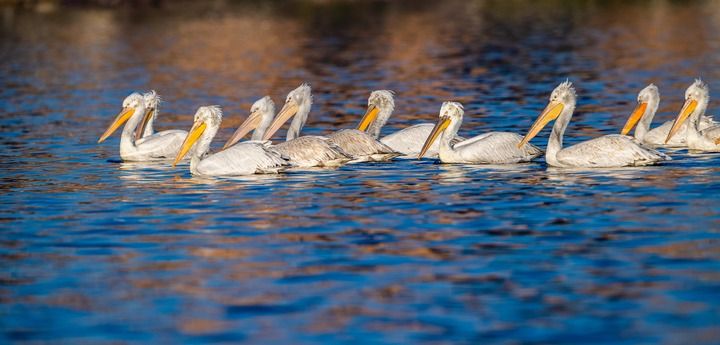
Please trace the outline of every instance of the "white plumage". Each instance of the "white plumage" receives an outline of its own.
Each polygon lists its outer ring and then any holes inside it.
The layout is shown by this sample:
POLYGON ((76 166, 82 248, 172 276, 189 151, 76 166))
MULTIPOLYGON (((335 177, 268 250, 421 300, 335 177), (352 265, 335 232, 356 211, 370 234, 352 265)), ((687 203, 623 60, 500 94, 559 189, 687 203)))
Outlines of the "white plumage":
MULTIPOLYGON (((358 127, 358 130, 365 131, 373 138, 377 140, 380 136, 381 131, 391 116, 395 108, 394 95, 392 91, 388 90, 377 90, 372 92, 368 100, 368 108, 358 127)), ((416 156, 421 150, 424 143, 432 130, 434 125, 430 123, 421 123, 397 131, 378 140, 394 151, 407 156, 410 155, 416 156)), ((435 141, 425 154, 430 157, 437 157, 439 143, 435 141)), ((452 139, 452 144, 465 140, 464 138, 458 137, 452 139)))
POLYGON ((391 159, 400 155, 400 154, 384 144, 378 141, 364 132, 354 129, 344 129, 335 132, 327 136, 327 140, 332 144, 336 145, 346 154, 352 157, 352 162, 375 161, 386 161, 391 159))
POLYGON ((267 96, 255 102, 251 110, 251 114, 245 122, 238 128, 225 145, 224 149, 230 148, 246 134, 254 129, 252 139, 267 141, 289 118, 294 117, 287 133, 287 140, 271 147, 277 152, 288 159, 293 166, 305 168, 310 167, 335 167, 351 160, 350 156, 343 152, 341 148, 334 144, 328 142, 326 138, 318 136, 299 136, 310 111, 312 103, 311 89, 308 84, 303 84, 288 94, 285 105, 278 114, 274 117, 275 107, 274 102, 267 96))
MULTIPOLYGON (((688 124, 683 124, 675 135, 666 143, 666 139, 673 125, 673 121, 668 121, 655 128, 649 129, 658 108, 660 99, 659 90, 653 83, 641 90, 637 97, 638 104, 628 120, 620 134, 626 135, 635 125, 634 137, 642 143, 656 147, 682 148, 687 147, 686 137, 688 124)), ((700 130, 718 125, 710 116, 702 116, 700 122, 700 130)))
POLYGON ((433 143, 440 136, 438 153, 440 161, 444 163, 489 164, 506 164, 530 161, 542 154, 541 150, 531 144, 521 148, 517 147, 522 138, 519 134, 507 132, 492 132, 483 134, 452 145, 451 141, 455 138, 462 123, 464 111, 462 105, 456 102, 444 102, 439 113, 439 120, 428 137, 420 152, 419 157, 423 156, 429 149, 433 143))
MULTIPOLYGON (((352 158, 352 162, 375 161, 384 161, 389 160, 400 155, 400 153, 396 152, 386 145, 380 142, 375 138, 362 131, 354 129, 345 129, 334 132, 324 138, 331 144, 340 148, 342 152, 352 158)), ((370 111, 371 107, 367 110, 370 111)))
POLYGON ((688 148, 695 151, 716 152, 720 152, 720 126, 718 125, 702 128, 702 121, 709 102, 709 88, 705 83, 698 79, 687 88, 685 95, 685 103, 673 124, 665 141, 671 141, 675 136, 684 135, 688 148), (679 133, 683 125, 687 125, 684 133, 679 133))
MULTIPOLYGON (((138 93, 132 93, 123 100, 123 109, 118 115, 98 141, 98 143, 102 142, 121 126, 125 124, 122 131, 120 145, 120 156, 125 161, 147 161, 172 159, 177 153, 188 132, 177 130, 171 130, 153 133, 152 123, 151 119, 155 116, 157 103, 150 102, 152 97, 148 95, 147 99, 138 93), (140 135, 145 135, 144 137, 137 139, 140 135), (150 126, 144 125, 150 122, 150 126)), ((156 98, 156 93, 151 92, 156 98)))
POLYGON ((576 103, 576 92, 569 81, 562 83, 552 92, 548 106, 540 115, 520 144, 522 146, 535 136, 549 121, 556 120, 551 132, 545 156, 547 164, 556 167, 582 167, 599 168, 652 165, 670 158, 664 154, 642 145, 636 139, 623 135, 608 135, 583 142, 563 149, 563 134, 573 114, 576 103))
POLYGON ((210 145, 220 126, 222 119, 222 112, 220 108, 215 106, 205 106, 199 108, 195 115, 194 124, 176 157, 174 164, 181 160, 192 147, 196 148, 191 155, 190 170, 194 175, 211 176, 226 176, 247 175, 261 173, 276 173, 289 164, 281 154, 271 148, 268 143, 252 142, 239 143, 215 154, 208 154, 210 145))
MULTIPOLYGON (((380 142, 401 153, 408 156, 416 156, 422 148, 423 144, 430 134, 434 126, 432 123, 421 123, 399 130, 380 139, 380 142)), ((440 143, 436 140, 429 148, 425 156, 430 157, 437 157, 440 143)), ((451 146, 468 139, 458 136, 451 140, 451 146)))

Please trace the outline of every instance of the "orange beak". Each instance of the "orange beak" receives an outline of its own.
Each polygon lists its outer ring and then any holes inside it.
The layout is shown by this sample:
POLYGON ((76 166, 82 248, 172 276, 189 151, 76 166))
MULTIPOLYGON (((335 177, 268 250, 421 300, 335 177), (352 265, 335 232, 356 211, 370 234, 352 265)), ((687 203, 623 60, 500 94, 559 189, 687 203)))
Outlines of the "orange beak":
POLYGON ((142 138, 143 133, 154 113, 154 109, 151 108, 146 111, 144 116, 140 124, 136 129, 135 136, 135 140, 142 138))
POLYGON ((665 141, 665 143, 669 142, 672 137, 677 133, 684 122, 686 121, 690 114, 692 114, 697 106, 697 100, 688 99, 685 103, 674 123, 665 141))
POLYGON ((451 122, 450 117, 444 116, 439 119, 439 120, 434 127, 424 144, 419 155, 418 154, 418 159, 422 158, 430 147, 441 133, 448 127, 451 122))
POLYGON ((371 123, 375 120, 379 112, 379 108, 373 105, 370 105, 361 120, 357 128, 358 130, 363 131, 367 130, 367 129, 371 123))
POLYGON ((252 112, 248 117, 238 128, 223 146, 222 150, 226 149, 242 139, 245 135, 257 127, 261 120, 261 112, 252 112))
POLYGON ((177 163, 181 161, 187 153, 201 136, 206 128, 206 124, 203 122, 195 122, 192 127, 182 145, 181 148, 172 164, 173 167, 175 167, 177 163))
POLYGON ((286 102, 283 107, 277 115, 263 137, 263 140, 267 140, 271 138, 277 130, 279 130, 286 121, 297 114, 298 110, 298 106, 293 102, 286 102))
POLYGON ((529 131, 517 146, 519 148, 521 148, 539 133, 549 122, 556 119, 560 114, 564 108, 563 104, 559 103, 551 102, 546 107, 543 112, 539 115, 529 131))
POLYGON ((622 135, 626 135, 632 130, 642 117, 644 115, 647 108, 647 102, 640 102, 637 106, 628 119, 621 132, 622 135))
POLYGON ((99 139, 97 143, 100 143, 107 139, 110 135, 131 118, 134 113, 134 108, 124 108, 116 117, 115 119, 99 139))

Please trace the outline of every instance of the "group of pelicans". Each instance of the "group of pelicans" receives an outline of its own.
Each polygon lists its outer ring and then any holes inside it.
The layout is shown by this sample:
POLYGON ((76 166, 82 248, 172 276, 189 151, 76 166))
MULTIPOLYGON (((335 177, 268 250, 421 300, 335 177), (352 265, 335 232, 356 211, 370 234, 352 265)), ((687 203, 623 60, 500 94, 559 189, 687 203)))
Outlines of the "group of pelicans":
POLYGON ((670 159, 666 154, 656 151, 657 147, 686 148, 697 151, 720 152, 720 126, 705 114, 709 99, 709 88, 698 78, 685 91, 685 102, 676 119, 653 129, 649 128, 659 104, 659 90, 651 83, 639 93, 636 106, 620 134, 606 135, 563 148, 563 135, 575 109, 576 93, 570 81, 563 82, 554 89, 545 108, 524 137, 512 132, 490 132, 468 139, 456 135, 463 121, 464 108, 459 102, 444 102, 441 107, 438 122, 417 124, 380 138, 381 130, 395 109, 392 91, 378 90, 370 93, 367 110, 356 129, 343 129, 325 136, 300 136, 301 131, 311 110, 312 98, 310 85, 303 84, 290 92, 281 110, 275 115, 275 104, 268 95, 252 104, 249 115, 219 151, 209 154, 210 145, 220 126, 223 114, 218 106, 202 106, 197 111, 190 131, 174 130, 154 132, 153 125, 158 113, 159 97, 153 90, 145 94, 133 93, 124 99, 122 110, 97 142, 102 142, 125 123, 120 142, 120 157, 126 161, 143 161, 173 159, 173 166, 186 157, 190 156, 190 169, 193 174, 208 176, 244 175, 260 173, 275 173, 291 167, 332 167, 354 162, 391 160, 396 157, 437 157, 442 163, 487 164, 508 164, 532 161, 544 152, 529 142, 551 121, 555 120, 545 152, 545 160, 549 166, 562 167, 602 168, 652 165, 670 159), (276 145, 268 140, 292 117, 285 141, 276 145), (252 135, 249 141, 239 141, 251 131, 252 135), (637 125, 633 137, 626 135, 637 125))

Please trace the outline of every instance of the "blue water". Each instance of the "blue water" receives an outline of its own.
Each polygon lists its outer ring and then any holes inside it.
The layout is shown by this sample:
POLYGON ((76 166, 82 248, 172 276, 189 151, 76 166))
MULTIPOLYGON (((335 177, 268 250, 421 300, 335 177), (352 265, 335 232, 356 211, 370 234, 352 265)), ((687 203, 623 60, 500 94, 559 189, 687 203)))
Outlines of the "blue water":
MULTIPOLYGON (((622 343, 711 344, 720 340, 720 154, 697 154, 668 150, 674 161, 655 167, 583 171, 548 169, 543 162, 506 166, 442 165, 428 159, 349 165, 336 169, 228 179, 192 178, 186 165, 119 162, 117 134, 102 145, 96 142, 129 92, 154 88, 164 97, 157 129, 189 129, 193 112, 202 104, 221 104, 226 114, 215 148, 242 122, 254 100, 268 93, 278 102, 303 80, 312 84, 315 102, 304 133, 320 134, 357 125, 372 89, 395 89, 397 109, 384 132, 435 119, 442 100, 458 100, 466 106, 465 122, 459 134, 468 137, 496 129, 524 133, 541 110, 554 86, 568 78, 576 84, 580 104, 565 137, 567 144, 619 131, 635 104, 636 93, 649 82, 658 84, 662 98, 656 122, 673 119, 682 105, 684 89, 700 75, 714 92, 720 88, 720 4, 716 1, 547 1, 355 2, 338 1, 166 3, 159 6, 3 8, 0 53, 0 342, 123 343, 239 342, 272 343, 622 343)), ((545 147, 547 128, 532 143, 545 147)), ((719 104, 712 97, 709 112, 716 115, 719 104)))

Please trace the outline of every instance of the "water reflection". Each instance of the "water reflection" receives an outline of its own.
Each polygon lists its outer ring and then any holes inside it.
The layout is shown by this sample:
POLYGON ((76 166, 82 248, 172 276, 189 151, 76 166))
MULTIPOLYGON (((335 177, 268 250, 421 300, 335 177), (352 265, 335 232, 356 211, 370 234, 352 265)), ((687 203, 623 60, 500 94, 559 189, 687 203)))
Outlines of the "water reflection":
POLYGON ((659 167, 589 170, 547 168, 543 162, 502 166, 446 165, 428 159, 348 165, 338 169, 292 170, 285 174, 216 179, 191 176, 187 164, 118 162, 117 136, 104 145, 94 144, 123 99, 132 90, 158 89, 164 98, 158 129, 186 128, 199 104, 221 104, 227 116, 217 142, 223 142, 242 120, 253 100, 268 93, 279 103, 301 80, 312 83, 315 99, 306 134, 321 134, 355 125, 365 109, 368 91, 383 88, 397 91, 396 110, 385 132, 436 119, 440 101, 457 100, 467 106, 462 135, 469 137, 492 130, 520 132, 528 128, 554 85, 568 77, 578 85, 579 105, 565 139, 568 144, 620 131, 639 89, 651 81, 659 85, 663 98, 656 122, 675 118, 687 83, 698 74, 718 90, 720 4, 715 1, 533 1, 440 1, 429 1, 159 2, 158 6, 95 8, 55 6, 41 11, 3 7, 0 37, 0 105, 0 192, 0 266, 1 342, 85 342, 108 338, 118 342, 351 342, 398 343, 439 342, 502 342, 553 343, 578 341, 619 342, 711 343, 717 338, 718 230, 720 226, 717 198, 720 155, 668 150, 673 160, 659 167))

